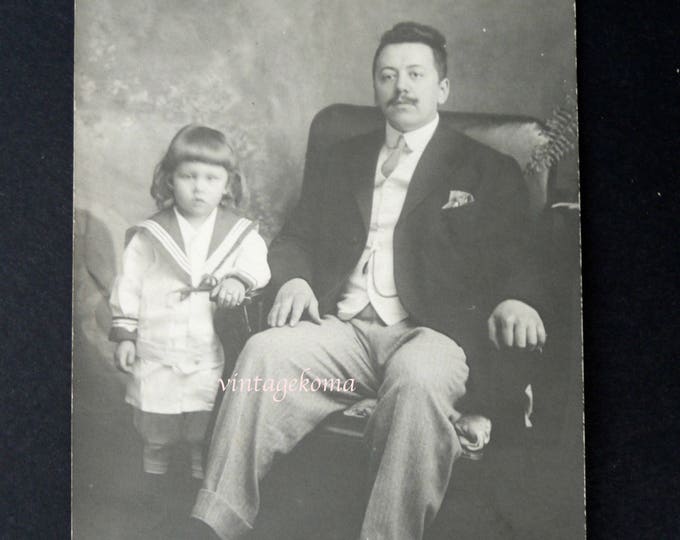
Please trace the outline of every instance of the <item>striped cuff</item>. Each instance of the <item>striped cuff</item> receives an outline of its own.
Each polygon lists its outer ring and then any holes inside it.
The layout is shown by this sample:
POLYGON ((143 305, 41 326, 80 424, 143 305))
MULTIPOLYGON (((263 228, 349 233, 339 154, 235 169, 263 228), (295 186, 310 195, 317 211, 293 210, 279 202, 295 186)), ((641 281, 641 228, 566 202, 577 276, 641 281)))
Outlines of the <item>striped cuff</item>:
POLYGON ((114 317, 112 320, 112 326, 108 337, 110 341, 117 342, 128 340, 135 341, 137 338, 137 329, 138 321, 136 318, 124 317, 114 317))

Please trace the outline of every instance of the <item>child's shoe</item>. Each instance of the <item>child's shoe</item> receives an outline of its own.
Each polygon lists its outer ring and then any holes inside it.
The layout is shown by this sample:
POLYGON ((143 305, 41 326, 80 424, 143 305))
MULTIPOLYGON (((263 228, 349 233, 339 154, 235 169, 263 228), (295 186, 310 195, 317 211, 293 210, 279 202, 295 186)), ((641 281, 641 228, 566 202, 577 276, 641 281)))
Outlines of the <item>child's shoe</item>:
POLYGON ((138 528, 140 532, 147 532, 158 529, 167 519, 169 514, 168 501, 168 489, 169 483, 167 474, 156 474, 144 473, 142 486, 137 502, 142 513, 140 521, 140 526, 138 528))

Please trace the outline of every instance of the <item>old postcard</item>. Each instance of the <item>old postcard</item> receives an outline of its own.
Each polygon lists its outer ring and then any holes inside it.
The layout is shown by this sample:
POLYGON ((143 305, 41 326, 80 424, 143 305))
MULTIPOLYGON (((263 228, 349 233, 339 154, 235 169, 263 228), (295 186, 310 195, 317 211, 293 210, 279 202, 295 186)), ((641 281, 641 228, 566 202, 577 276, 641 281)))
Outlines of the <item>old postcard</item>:
POLYGON ((583 408, 574 4, 565 0, 418 2, 407 1, 219 0, 91 0, 76 2, 75 73, 73 431, 72 533, 75 540, 204 538, 278 540, 380 540, 534 538, 572 539, 585 537, 583 408))

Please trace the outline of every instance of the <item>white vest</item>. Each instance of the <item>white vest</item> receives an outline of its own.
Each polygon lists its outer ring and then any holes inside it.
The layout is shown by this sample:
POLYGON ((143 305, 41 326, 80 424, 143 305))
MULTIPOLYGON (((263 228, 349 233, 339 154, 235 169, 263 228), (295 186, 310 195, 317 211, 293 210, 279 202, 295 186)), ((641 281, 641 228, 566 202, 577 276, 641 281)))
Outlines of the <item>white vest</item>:
POLYGON ((339 319, 349 320, 360 312, 370 303, 383 321, 388 325, 395 324, 409 316, 398 298, 394 276, 394 256, 393 241, 394 229, 399 218, 413 173, 424 150, 435 131, 439 121, 438 115, 433 121, 416 130, 402 133, 410 152, 403 154, 397 166, 387 179, 381 173, 382 165, 392 152, 401 133, 386 123, 386 142, 380 151, 376 166, 374 180, 374 190, 369 229, 366 246, 356 266, 349 277, 337 306, 339 319))

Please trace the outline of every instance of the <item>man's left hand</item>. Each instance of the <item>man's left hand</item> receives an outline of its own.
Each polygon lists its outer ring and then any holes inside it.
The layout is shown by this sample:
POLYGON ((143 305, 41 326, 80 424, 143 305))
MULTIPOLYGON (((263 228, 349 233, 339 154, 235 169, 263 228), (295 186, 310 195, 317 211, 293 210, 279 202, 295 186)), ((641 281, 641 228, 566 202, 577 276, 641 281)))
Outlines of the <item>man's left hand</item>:
POLYGON ((488 327, 489 337, 497 349, 504 347, 514 347, 529 350, 542 350, 547 337, 543 323, 537 311, 530 306, 518 300, 509 299, 498 304, 491 314, 488 320, 488 327))

